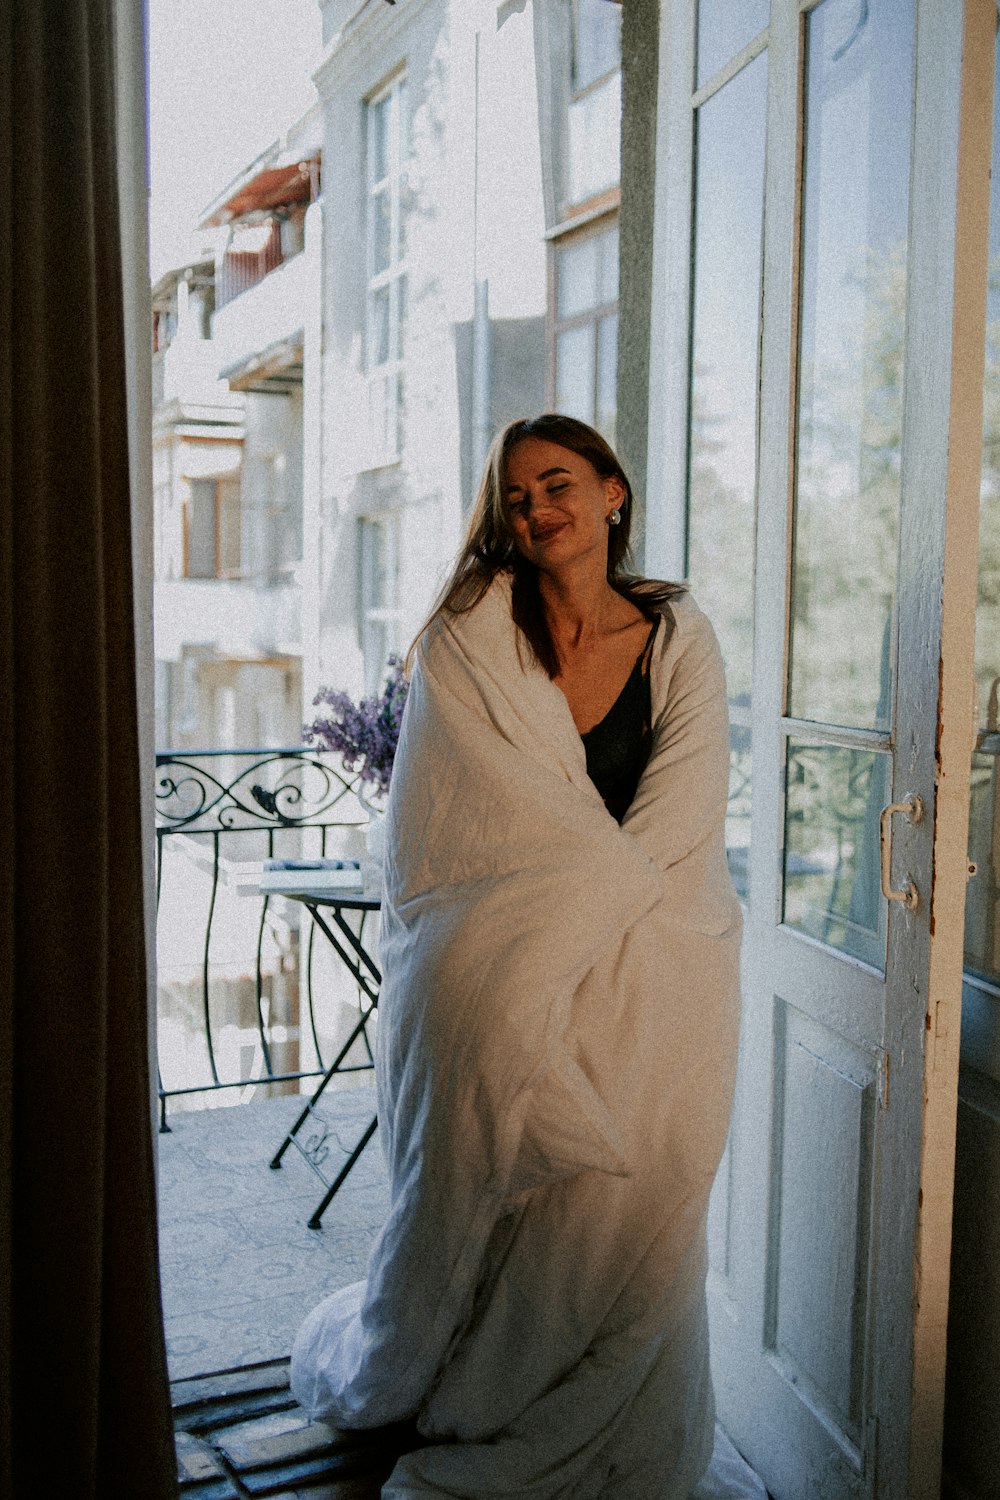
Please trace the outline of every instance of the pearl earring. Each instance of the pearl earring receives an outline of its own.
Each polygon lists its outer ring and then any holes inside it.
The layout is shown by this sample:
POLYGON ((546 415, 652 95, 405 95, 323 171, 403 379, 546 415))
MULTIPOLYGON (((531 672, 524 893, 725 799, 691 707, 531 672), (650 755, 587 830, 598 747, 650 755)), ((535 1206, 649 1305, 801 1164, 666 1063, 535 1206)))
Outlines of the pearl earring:
POLYGON ((617 526, 621 520, 621 514, 619 509, 616 506, 610 513, 608 517, 608 521, 611 526, 617 526))

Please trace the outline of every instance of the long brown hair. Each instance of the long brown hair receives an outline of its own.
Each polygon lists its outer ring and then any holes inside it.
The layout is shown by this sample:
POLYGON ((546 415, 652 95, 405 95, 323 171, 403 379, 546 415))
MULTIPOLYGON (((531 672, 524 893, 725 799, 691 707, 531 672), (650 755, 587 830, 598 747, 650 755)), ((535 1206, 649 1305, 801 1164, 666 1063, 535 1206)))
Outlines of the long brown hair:
POLYGON ((464 543, 454 567, 432 611, 413 644, 407 661, 424 632, 441 613, 465 613, 480 601, 496 576, 502 572, 512 577, 512 613, 515 622, 550 679, 558 675, 560 664, 545 614, 538 582, 538 569, 522 555, 515 544, 505 497, 507 460, 513 448, 527 437, 552 442, 586 459, 601 478, 617 477, 625 494, 619 504, 620 524, 608 528, 607 578, 611 587, 653 620, 663 603, 685 591, 685 585, 643 578, 631 572, 629 543, 633 504, 631 486, 614 451, 598 431, 577 419, 553 412, 510 422, 494 439, 489 450, 464 543))

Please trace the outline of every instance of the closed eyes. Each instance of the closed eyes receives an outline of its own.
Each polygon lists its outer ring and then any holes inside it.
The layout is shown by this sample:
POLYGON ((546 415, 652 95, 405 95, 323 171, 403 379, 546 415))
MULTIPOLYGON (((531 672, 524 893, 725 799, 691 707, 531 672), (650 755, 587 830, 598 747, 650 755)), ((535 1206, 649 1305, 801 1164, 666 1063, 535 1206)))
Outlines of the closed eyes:
MULTIPOLYGON (((521 499, 517 500, 509 500, 508 503, 509 510, 512 515, 520 515, 524 513, 527 508, 528 503, 527 499, 521 499)), ((545 492, 547 496, 554 496, 560 494, 569 487, 566 482, 553 485, 547 488, 545 492)))

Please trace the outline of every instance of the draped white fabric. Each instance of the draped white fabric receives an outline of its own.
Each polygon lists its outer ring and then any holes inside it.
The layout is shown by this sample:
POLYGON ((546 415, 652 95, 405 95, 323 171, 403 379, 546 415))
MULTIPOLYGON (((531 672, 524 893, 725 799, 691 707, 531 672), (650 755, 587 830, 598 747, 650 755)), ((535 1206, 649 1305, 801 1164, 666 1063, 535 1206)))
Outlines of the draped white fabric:
MULTIPOLYGON (((722 831, 729 776, 725 692, 719 650, 707 619, 686 595, 666 607, 651 661, 654 747, 633 804, 619 829, 586 774, 584 750, 562 692, 518 650, 507 581, 498 580, 475 610, 437 623, 419 648, 392 785, 382 943, 384 974, 377 1042, 379 1113, 392 1190, 390 1216, 372 1253, 367 1282, 330 1297, 303 1324, 292 1359, 293 1390, 305 1407, 343 1426, 372 1427, 415 1416, 429 1444, 399 1459, 384 1496, 622 1497, 682 1500, 693 1492, 712 1454, 714 1417, 705 1308, 705 1222, 708 1194, 727 1134, 736 1057, 741 914, 727 872, 722 831)), ((752 1493, 729 1487, 699 1494, 752 1493)))

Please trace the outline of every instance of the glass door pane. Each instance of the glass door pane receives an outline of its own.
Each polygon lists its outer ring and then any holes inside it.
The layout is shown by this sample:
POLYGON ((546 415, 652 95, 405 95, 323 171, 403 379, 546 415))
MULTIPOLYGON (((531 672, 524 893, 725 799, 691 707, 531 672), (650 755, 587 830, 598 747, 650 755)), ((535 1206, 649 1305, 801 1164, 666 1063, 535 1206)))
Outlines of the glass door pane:
POLYGON ((731 0, 699 0, 697 15, 697 86, 701 88, 732 59, 738 55, 768 25, 770 0, 741 0, 740 5, 734 5, 731 0))
POLYGON ((992 188, 990 210, 990 268, 988 289, 976 639, 976 678, 979 708, 979 731, 973 759, 970 810, 969 854, 976 873, 968 881, 965 920, 965 962, 971 974, 1000 987, 1000 69, 995 83, 992 188))
POLYGON ((886 902, 882 899, 880 885, 879 813, 889 800, 890 766, 888 754, 838 746, 814 745, 789 742, 785 827, 784 922, 828 944, 880 968, 884 961, 886 934, 886 902))
POLYGON ((731 718, 731 780, 727 838, 731 870, 741 895, 745 898, 749 844, 751 771, 750 703, 753 627, 753 563, 755 543, 758 365, 762 256, 767 56, 761 53, 698 109, 696 121, 694 240, 688 472, 688 573, 695 597, 711 619, 719 637, 726 669, 731 718))
POLYGON ((556 410, 592 424, 594 418, 595 360, 595 324, 587 322, 558 333, 556 343, 556 410))
POLYGON ((889 799, 893 693, 894 619, 898 559, 902 401, 913 62, 913 0, 826 0, 805 17, 804 164, 800 254, 798 379, 785 801, 783 923, 882 969, 885 961, 887 912, 879 880, 879 814, 889 799), (810 743, 809 724, 844 727, 844 738, 827 730, 819 744, 810 743))
POLYGON ((790 714, 833 724, 886 728, 890 721, 892 627, 897 561, 912 73, 911 0, 875 0, 860 11, 856 0, 827 0, 807 16, 804 193, 802 216, 795 533, 790 714))

